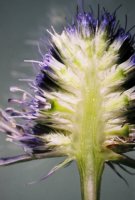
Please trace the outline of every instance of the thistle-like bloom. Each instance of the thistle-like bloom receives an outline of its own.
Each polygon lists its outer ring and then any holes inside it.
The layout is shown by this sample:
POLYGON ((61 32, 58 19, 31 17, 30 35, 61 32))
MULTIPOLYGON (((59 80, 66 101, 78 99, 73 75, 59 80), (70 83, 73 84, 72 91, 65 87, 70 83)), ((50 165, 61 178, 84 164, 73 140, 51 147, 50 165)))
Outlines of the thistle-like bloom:
POLYGON ((17 92, 21 94, 19 99, 9 99, 9 103, 14 103, 18 109, 8 108, 4 111, 0 110, 0 130, 6 133, 8 141, 15 143, 21 147, 26 152, 22 155, 0 159, 0 165, 7 165, 19 162, 45 158, 66 156, 65 161, 56 166, 50 171, 48 175, 52 174, 53 172, 75 160, 78 166, 80 175, 82 194, 82 199, 87 200, 95 200, 99 199, 99 194, 101 178, 105 162, 120 176, 119 172, 116 171, 115 164, 126 170, 125 166, 135 168, 135 161, 124 153, 134 150, 135 144, 135 95, 134 91, 135 81, 135 58, 134 39, 126 28, 122 29, 116 19, 116 12, 110 14, 107 10, 103 9, 96 19, 92 12, 77 12, 75 19, 73 24, 66 27, 61 34, 57 34, 52 28, 51 37, 51 45, 49 50, 44 56, 42 61, 35 61, 39 67, 39 71, 35 78, 29 85, 31 89, 31 94, 24 90, 16 87, 11 87, 11 92, 17 92))

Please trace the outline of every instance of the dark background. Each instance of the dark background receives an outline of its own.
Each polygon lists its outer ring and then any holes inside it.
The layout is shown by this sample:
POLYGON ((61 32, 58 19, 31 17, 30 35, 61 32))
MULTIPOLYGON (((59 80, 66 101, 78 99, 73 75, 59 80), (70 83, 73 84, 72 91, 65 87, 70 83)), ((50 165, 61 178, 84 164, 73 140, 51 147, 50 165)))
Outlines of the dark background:
MULTIPOLYGON (((38 43, 40 40, 42 50, 45 51, 47 42, 48 35, 45 30, 50 28, 52 24, 59 33, 66 21, 65 17, 71 21, 76 8, 76 0, 23 0, 0 0, 0 107, 4 107, 7 106, 7 100, 10 96, 9 87, 15 85, 20 86, 24 83, 17 80, 20 78, 28 78, 34 76, 34 70, 31 65, 23 62, 26 59, 40 60, 41 58, 38 48, 38 43)), ((31 181, 36 180, 41 176, 47 173, 51 167, 62 160, 60 159, 46 159, 46 160, 30 162, 8 167, 0 167, 0 198, 4 200, 73 200, 81 200, 79 184, 79 177, 75 163, 64 169, 62 169, 44 182, 29 186, 26 184, 31 181)), ((135 200, 135 177, 126 174, 122 171, 122 175, 126 178, 129 183, 129 187, 127 187, 123 181, 116 176, 112 170, 106 167, 103 177, 101 195, 101 200, 120 200, 118 199, 127 200, 135 200)), ((125 14, 128 14, 128 28, 135 24, 135 0, 88 0, 90 1, 85 0, 86 5, 91 5, 95 11, 98 3, 102 6, 106 7, 109 11, 113 11, 121 4, 123 5, 117 14, 123 26, 125 21, 125 14)), ((5 141, 4 135, 0 135, 0 156, 13 155, 22 152, 15 146, 5 141)))

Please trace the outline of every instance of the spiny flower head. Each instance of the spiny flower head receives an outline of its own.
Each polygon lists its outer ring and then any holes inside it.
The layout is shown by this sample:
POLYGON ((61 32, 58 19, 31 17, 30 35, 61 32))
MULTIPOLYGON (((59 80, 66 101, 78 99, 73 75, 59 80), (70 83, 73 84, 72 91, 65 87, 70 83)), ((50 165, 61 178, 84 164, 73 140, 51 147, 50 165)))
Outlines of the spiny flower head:
POLYGON ((0 158, 0 165, 6 165, 19 162, 52 157, 68 156, 66 160, 52 169, 49 175, 61 167, 64 166, 73 160, 77 161, 80 173, 84 170, 82 166, 87 170, 89 166, 92 173, 96 170, 96 165, 103 166, 105 162, 119 174, 113 165, 117 164, 126 170, 123 165, 135 168, 135 161, 123 154, 133 150, 135 146, 135 95, 134 91, 135 81, 135 58, 134 37, 125 29, 121 27, 116 19, 116 11, 111 14, 104 8, 96 19, 92 12, 77 12, 74 23, 65 27, 61 34, 56 33, 54 29, 50 32, 51 38, 51 43, 50 48, 44 56, 42 61, 33 61, 39 66, 39 71, 35 78, 29 85, 31 89, 31 94, 24 90, 16 87, 11 87, 11 92, 17 92, 21 94, 19 99, 9 99, 9 102, 19 105, 17 110, 11 107, 6 109, 5 111, 1 110, 0 115, 0 130, 6 133, 8 141, 18 144, 24 149, 25 154, 7 158, 0 158))

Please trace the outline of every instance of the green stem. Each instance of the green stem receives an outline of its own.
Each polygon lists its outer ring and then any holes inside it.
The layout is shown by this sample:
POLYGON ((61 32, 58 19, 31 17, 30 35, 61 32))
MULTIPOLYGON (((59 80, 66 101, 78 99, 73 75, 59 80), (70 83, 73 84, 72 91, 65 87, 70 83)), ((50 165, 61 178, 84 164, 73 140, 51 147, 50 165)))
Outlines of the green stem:
POLYGON ((79 170, 80 178, 81 190, 82 200, 99 200, 100 198, 100 190, 102 174, 104 167, 104 162, 102 158, 93 158, 93 159, 94 160, 90 159, 87 162, 83 160, 82 159, 77 161, 78 168, 79 170))
POLYGON ((81 185, 82 196, 82 200, 99 200, 101 178, 104 166, 104 150, 102 145, 105 137, 104 132, 105 125, 104 116, 104 109, 103 98, 101 94, 101 86, 99 81, 99 77, 97 76, 98 72, 94 62, 92 66, 86 74, 86 84, 82 90, 82 100, 78 106, 79 109, 77 113, 76 120, 76 127, 78 128, 74 137, 74 141, 75 154, 78 167, 80 175, 81 185))

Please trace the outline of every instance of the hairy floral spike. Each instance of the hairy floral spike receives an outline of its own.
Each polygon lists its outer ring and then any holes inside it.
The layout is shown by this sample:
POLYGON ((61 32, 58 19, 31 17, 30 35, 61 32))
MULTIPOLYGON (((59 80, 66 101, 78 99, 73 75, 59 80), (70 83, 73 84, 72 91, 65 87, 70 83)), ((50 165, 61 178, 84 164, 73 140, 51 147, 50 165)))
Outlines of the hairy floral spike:
POLYGON ((61 34, 56 33, 53 28, 53 32, 49 32, 51 36, 51 47, 43 58, 42 62, 35 61, 39 66, 39 71, 34 80, 29 84, 33 94, 16 87, 12 87, 10 91, 21 93, 20 99, 9 99, 9 103, 19 104, 19 111, 11 107, 0 111, 0 130, 6 133, 8 141, 18 144, 22 147, 25 153, 14 157, 0 159, 0 165, 7 165, 19 162, 28 161, 35 159, 41 159, 51 157, 67 156, 66 160, 53 168, 47 176, 52 175, 55 171, 71 162, 72 160, 76 160, 80 175, 82 194, 82 200, 99 200, 99 195, 101 178, 105 162, 121 177, 113 165, 117 165, 126 171, 125 165, 135 169, 135 160, 126 156, 125 153, 134 150, 135 144, 135 94, 134 90, 135 82, 135 55, 134 40, 130 33, 118 25, 116 18, 116 12, 111 14, 104 8, 96 20, 92 12, 78 12, 75 18, 74 23, 66 27, 61 34))

